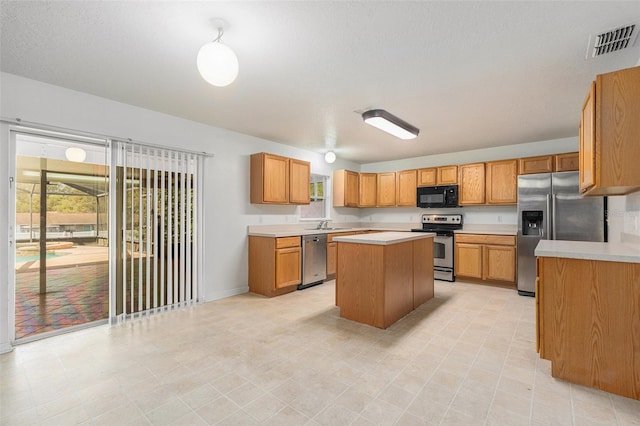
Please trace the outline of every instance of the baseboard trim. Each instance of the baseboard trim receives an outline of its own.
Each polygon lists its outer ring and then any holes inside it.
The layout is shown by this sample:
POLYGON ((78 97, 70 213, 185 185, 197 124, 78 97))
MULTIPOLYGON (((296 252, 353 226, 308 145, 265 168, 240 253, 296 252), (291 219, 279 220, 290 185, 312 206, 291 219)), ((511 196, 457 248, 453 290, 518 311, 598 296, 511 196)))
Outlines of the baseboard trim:
POLYGON ((238 287, 222 291, 214 292, 211 294, 206 296, 204 302, 208 302, 226 298, 249 292, 249 288, 247 285, 242 287, 238 287))
POLYGON ((3 343, 1 344, 0 345, 0 354, 8 353, 13 351, 13 349, 14 349, 12 345, 8 343, 3 343))

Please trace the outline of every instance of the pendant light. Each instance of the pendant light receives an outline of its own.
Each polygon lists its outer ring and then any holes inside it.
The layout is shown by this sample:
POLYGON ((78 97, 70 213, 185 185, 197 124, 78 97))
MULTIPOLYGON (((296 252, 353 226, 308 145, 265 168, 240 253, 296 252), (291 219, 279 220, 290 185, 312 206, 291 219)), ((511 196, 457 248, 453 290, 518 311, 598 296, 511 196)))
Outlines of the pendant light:
POLYGON ((239 70, 239 66, 237 57, 231 48, 221 42, 221 38, 224 33, 224 26, 218 26, 218 37, 211 42, 205 44, 199 51, 197 58, 197 67, 202 77, 210 84, 214 86, 221 87, 228 86, 236 79, 239 70))
POLYGON ((330 164, 334 163, 336 159, 336 154, 332 151, 328 151, 325 155, 325 161, 330 164))

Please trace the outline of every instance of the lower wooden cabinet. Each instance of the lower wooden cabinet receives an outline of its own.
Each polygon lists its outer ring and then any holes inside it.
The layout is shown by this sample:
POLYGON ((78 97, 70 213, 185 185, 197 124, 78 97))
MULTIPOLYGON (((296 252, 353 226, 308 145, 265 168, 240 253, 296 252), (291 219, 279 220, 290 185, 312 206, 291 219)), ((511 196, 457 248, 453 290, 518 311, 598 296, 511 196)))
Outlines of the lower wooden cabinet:
POLYGON ((327 235, 327 256, 326 261, 327 277, 330 278, 336 274, 337 256, 337 243, 333 242, 333 238, 339 236, 345 236, 354 235, 360 233, 366 233, 363 231, 358 231, 356 232, 349 232, 331 233, 327 235))
POLYGON ((541 358, 551 361, 551 376, 571 382, 599 389, 629 398, 640 400, 640 317, 637 312, 640 295, 640 263, 633 263, 553 257, 541 257, 537 259, 536 302, 536 330, 537 344, 541 358))
POLYGON ((516 237, 507 235, 461 234, 455 234, 455 275, 462 278, 509 283, 515 283, 517 259, 516 254, 516 237))
POLYGON ((301 263, 302 257, 301 236, 277 238, 249 236, 249 291, 269 297, 276 296, 296 290, 296 286, 301 283, 301 263))
POLYGON ((337 242, 331 242, 327 244, 327 255, 326 272, 327 276, 335 275, 336 271, 337 251, 337 242))

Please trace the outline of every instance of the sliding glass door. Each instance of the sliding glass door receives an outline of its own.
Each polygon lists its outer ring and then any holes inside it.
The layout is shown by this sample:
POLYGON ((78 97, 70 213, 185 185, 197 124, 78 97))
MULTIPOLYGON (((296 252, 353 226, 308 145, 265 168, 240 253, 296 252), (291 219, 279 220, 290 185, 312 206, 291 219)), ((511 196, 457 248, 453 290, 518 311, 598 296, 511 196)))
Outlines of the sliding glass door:
POLYGON ((53 333, 99 321, 104 322, 108 316, 109 275, 108 270, 109 253, 107 233, 109 225, 108 208, 109 203, 107 153, 106 141, 62 138, 40 134, 16 133, 15 220, 15 260, 14 264, 15 310, 15 339, 30 339, 43 333, 53 333))
POLYGON ((14 266, 9 274, 10 289, 15 296, 9 310, 9 323, 14 325, 15 340, 19 343, 82 327, 110 322, 114 324, 129 319, 197 303, 202 295, 201 259, 202 175, 203 155, 117 141, 88 138, 38 130, 11 131, 11 139, 15 149, 14 194, 15 207, 10 235, 15 235, 14 266))

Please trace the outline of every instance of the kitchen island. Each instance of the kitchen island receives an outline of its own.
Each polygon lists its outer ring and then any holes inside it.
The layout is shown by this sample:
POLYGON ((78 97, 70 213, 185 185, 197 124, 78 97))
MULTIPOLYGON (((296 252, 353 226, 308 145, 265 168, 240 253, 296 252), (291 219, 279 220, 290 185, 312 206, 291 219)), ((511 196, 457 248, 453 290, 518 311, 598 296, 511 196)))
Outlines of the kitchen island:
POLYGON ((336 304, 340 309, 340 317, 385 329, 434 296, 433 255, 433 233, 387 232, 337 237, 332 240, 337 241, 336 304))
POLYGON ((536 326, 537 348, 541 358, 551 361, 551 373, 554 377, 635 399, 640 399, 640 246, 629 244, 573 241, 541 240, 535 250, 537 259, 536 302, 536 326))

